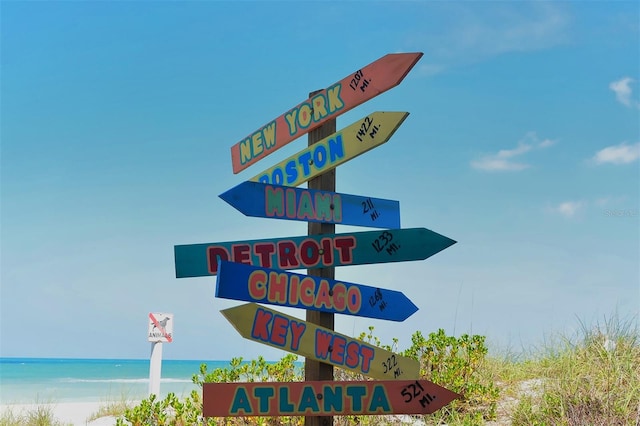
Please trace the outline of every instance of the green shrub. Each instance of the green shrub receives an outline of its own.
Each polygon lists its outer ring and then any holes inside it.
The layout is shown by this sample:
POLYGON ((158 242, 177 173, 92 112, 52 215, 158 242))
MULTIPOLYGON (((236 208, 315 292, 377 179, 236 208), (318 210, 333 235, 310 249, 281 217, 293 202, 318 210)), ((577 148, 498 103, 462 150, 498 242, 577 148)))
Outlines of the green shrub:
MULTIPOLYGON (((485 419, 494 417, 498 390, 486 377, 480 374, 487 351, 483 337, 464 335, 459 338, 447 336, 442 329, 425 339, 419 331, 412 336, 412 346, 399 354, 419 360, 421 367, 421 377, 463 395, 463 400, 452 403, 432 416, 425 416, 424 420, 429 422, 472 425, 480 424, 485 419)), ((182 403, 171 393, 163 400, 157 400, 152 396, 133 409, 126 410, 123 418, 118 419, 118 425, 146 426, 183 425, 237 425, 246 424, 269 425, 302 425, 305 417, 268 417, 202 418, 202 396, 194 390, 182 403)), ((208 371, 206 364, 201 365, 199 373, 193 376, 192 381, 201 387, 203 383, 255 382, 276 381, 281 382, 304 381, 303 370, 296 364, 297 355, 287 354, 277 363, 268 363, 262 357, 245 363, 242 358, 233 358, 228 367, 208 371)), ((335 416, 335 423, 341 425, 365 425, 396 424, 400 422, 396 416, 335 416)), ((374 327, 369 327, 368 332, 360 335, 358 339, 387 350, 397 352, 398 340, 394 338, 391 345, 382 344, 374 334, 374 327)), ((341 369, 335 369, 335 380, 367 380, 365 376, 341 369)))
POLYGON ((485 336, 463 334, 459 338, 448 336, 442 328, 425 338, 419 330, 412 335, 412 345, 401 354, 410 357, 419 361, 421 378, 428 380, 452 391, 461 394, 462 398, 455 400, 451 403, 432 415, 430 419, 437 422, 443 421, 449 423, 456 419, 466 424, 477 424, 478 421, 495 419, 499 391, 491 379, 482 374, 488 349, 485 344, 485 336))
MULTIPOLYGON (((123 416, 117 419, 117 426, 129 425, 134 426, 152 426, 223 425, 258 424, 262 425, 279 424, 303 424, 303 418, 295 417, 270 418, 264 417, 240 417, 228 419, 216 418, 210 418, 206 419, 202 417, 202 402, 201 393, 195 390, 181 402, 172 392, 161 400, 157 400, 155 395, 151 395, 148 399, 143 400, 138 406, 126 410, 123 416)), ((279 381, 303 381, 302 371, 296 364, 297 356, 293 354, 287 354, 279 361, 275 363, 269 363, 260 355, 257 360, 246 362, 240 357, 232 359, 228 367, 218 368, 209 373, 206 363, 201 365, 199 373, 192 376, 193 383, 200 386, 204 383, 252 382, 279 381)))

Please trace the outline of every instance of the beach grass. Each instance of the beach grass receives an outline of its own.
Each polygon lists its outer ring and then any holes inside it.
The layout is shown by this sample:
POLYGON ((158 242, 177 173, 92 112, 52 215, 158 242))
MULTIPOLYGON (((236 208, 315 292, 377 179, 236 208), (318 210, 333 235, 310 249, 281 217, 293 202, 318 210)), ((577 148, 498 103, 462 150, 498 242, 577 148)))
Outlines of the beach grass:
POLYGON ((511 418, 513 426, 556 424, 569 425, 614 425, 635 426, 640 424, 640 339, 637 323, 620 321, 614 318, 589 327, 582 323, 577 338, 560 337, 545 347, 543 352, 535 359, 522 363, 520 380, 510 382, 519 397, 513 407, 511 418))
POLYGON ((100 418, 109 416, 116 417, 120 417, 124 415, 126 411, 134 407, 139 401, 130 398, 128 394, 122 393, 119 397, 113 398, 108 398, 100 403, 98 410, 91 414, 87 420, 89 422, 100 418))
POLYGON ((45 404, 37 403, 30 409, 18 412, 11 409, 6 410, 0 417, 0 426, 74 426, 58 421, 55 417, 54 410, 50 404, 45 404))

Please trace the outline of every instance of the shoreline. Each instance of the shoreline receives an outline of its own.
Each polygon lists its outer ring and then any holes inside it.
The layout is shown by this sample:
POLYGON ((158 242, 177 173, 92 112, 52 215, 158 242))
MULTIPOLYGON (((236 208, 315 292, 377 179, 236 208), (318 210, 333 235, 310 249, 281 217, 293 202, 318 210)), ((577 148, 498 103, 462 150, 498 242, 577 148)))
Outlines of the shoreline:
MULTIPOLYGON (((101 407, 106 405, 110 402, 93 401, 95 402, 62 402, 32 403, 26 404, 22 403, 10 404, 0 404, 0 415, 3 416, 11 414, 16 418, 44 409, 50 412, 54 420, 59 422, 65 426, 71 425, 76 426, 113 426, 116 422, 116 417, 108 415, 88 422, 88 418, 97 413, 101 407)), ((132 401, 132 405, 137 403, 137 401, 132 401)))

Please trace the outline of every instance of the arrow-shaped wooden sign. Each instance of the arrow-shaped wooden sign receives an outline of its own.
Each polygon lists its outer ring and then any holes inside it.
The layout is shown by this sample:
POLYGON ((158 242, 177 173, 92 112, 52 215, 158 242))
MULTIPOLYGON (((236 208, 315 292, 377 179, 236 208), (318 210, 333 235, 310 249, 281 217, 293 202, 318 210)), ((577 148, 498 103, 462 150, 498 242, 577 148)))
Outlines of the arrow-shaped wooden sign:
POLYGON ((233 172, 238 173, 268 155, 327 121, 336 117, 398 85, 422 56, 422 52, 406 53, 388 54, 321 91, 252 133, 231 147, 233 172))
POLYGON ((319 267, 355 265, 423 260, 456 243, 456 241, 425 228, 408 228, 338 234, 327 234, 285 238, 185 245, 174 245, 176 277, 180 278, 216 275, 219 260, 227 260, 262 267, 285 270, 294 269, 309 269, 319 267))
POLYGON ((371 415, 412 414, 431 414, 440 409, 461 395, 426 380, 380 380, 376 381, 317 381, 295 382, 203 383, 203 417, 271 416, 371 415))
POLYGON ((255 303, 249 303, 220 311, 244 338, 269 345, 304 357, 313 359, 371 377, 378 379, 419 379, 419 364, 416 360, 398 355, 386 350, 336 332, 332 330, 312 324, 267 308, 255 303))
POLYGON ((295 187, 348 161, 388 141, 409 114, 408 112, 374 112, 374 113, 323 139, 263 172, 250 179, 250 181, 291 186, 295 187))
POLYGON ((398 201, 324 191, 246 181, 218 196, 246 216, 339 224, 380 228, 400 228, 400 210, 398 201))
POLYGON ((403 321, 419 309, 401 292, 313 276, 298 274, 265 268, 256 267, 235 262, 221 261, 218 268, 216 297, 251 302, 260 302, 280 306, 291 307, 395 321, 403 321))

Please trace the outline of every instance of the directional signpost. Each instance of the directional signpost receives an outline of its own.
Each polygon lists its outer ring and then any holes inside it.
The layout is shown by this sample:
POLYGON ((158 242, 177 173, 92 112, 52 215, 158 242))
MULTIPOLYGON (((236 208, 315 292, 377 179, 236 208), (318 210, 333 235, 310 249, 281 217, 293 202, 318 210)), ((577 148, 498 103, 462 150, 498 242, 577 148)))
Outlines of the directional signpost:
POLYGON ((419 379, 420 364, 412 358, 404 357, 354 338, 337 333, 332 330, 309 323, 254 303, 249 303, 220 311, 243 337, 255 341, 305 357, 313 359, 377 379, 387 380, 394 379, 419 379))
POLYGON ((423 260, 455 244, 454 240, 425 228, 408 228, 373 231, 270 239, 184 245, 174 246, 176 278, 195 277, 217 275, 218 260, 226 260, 282 270, 337 266, 371 264, 423 260))
POLYGON ((376 415, 409 414, 431 414, 448 404, 460 395, 426 380, 382 380, 378 381, 332 381, 280 382, 222 383, 203 383, 203 417, 250 416, 263 416, 376 415))
POLYGON ((400 210, 398 201, 324 191, 246 181, 220 195, 221 198, 246 216, 338 224, 379 228, 400 228, 400 210))
POLYGON ((374 113, 325 138, 250 179, 250 181, 291 186, 297 186, 338 166, 366 152, 387 142, 408 116, 409 112, 374 112, 374 113))
MULTIPOLYGON (((305 358, 305 382, 283 383, 206 383, 203 387, 203 416, 208 417, 246 416, 305 416, 306 426, 333 424, 333 415, 430 414, 461 396, 420 378, 420 365, 417 361, 333 331, 335 313, 397 321, 403 321, 418 310, 402 292, 335 280, 335 266, 341 266, 424 260, 457 242, 426 228, 400 229, 399 201, 336 193, 335 168, 388 141, 408 116, 408 112, 375 112, 336 132, 336 117, 398 85, 424 54, 418 52, 388 54, 324 89, 309 93, 308 99, 253 132, 231 147, 233 173, 238 173, 301 136, 309 133, 307 148, 219 196, 247 216, 304 221, 308 222, 308 236, 180 245, 174 247, 176 278, 217 275, 216 297, 251 302, 220 311, 244 338, 294 353, 305 358), (333 381, 334 366, 377 379, 372 381, 333 381), (306 320, 297 319, 255 303, 306 309, 306 320), (335 224, 374 227, 377 231, 336 233, 335 224), (308 276, 285 271, 307 269, 308 276), (296 188, 307 181, 307 189, 296 188)), ((167 324, 152 318, 154 330, 163 331, 167 324)))
POLYGON ((406 53, 388 54, 321 91, 255 131, 231 147, 233 172, 238 173, 266 156, 327 121, 340 115, 398 85, 423 55, 420 51, 416 53, 406 53))
POLYGON ((217 275, 216 297, 242 301, 259 302, 280 306, 291 307, 396 321, 403 321, 419 309, 401 292, 300 274, 291 273, 272 269, 255 267, 235 262, 221 261, 217 275))

